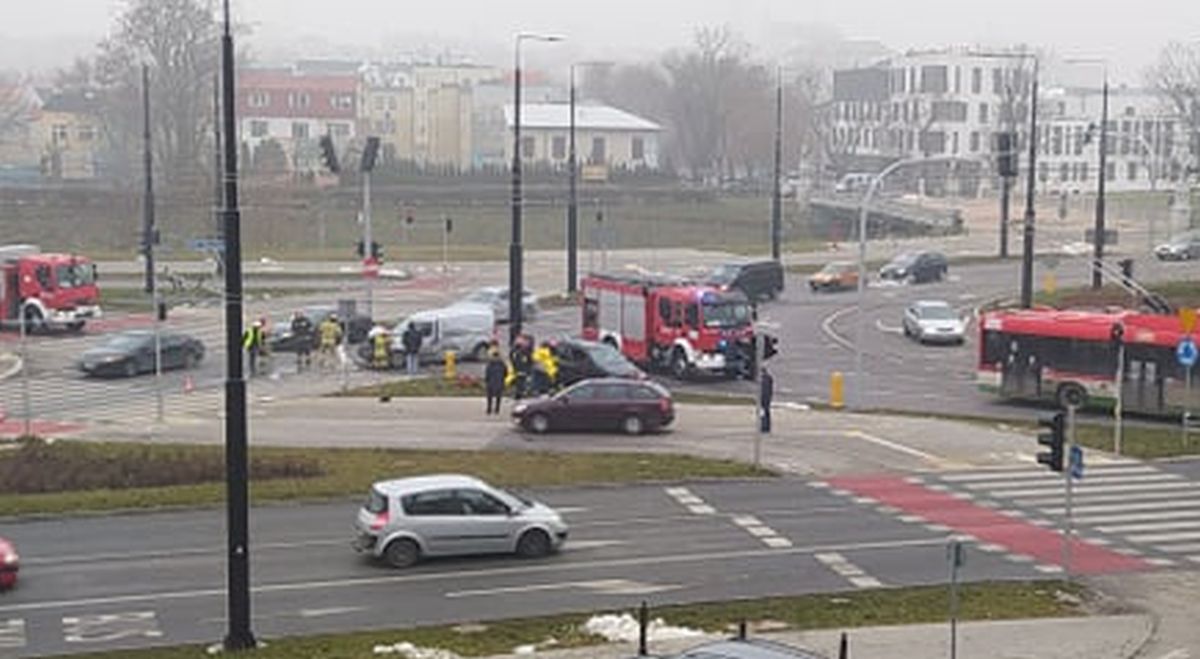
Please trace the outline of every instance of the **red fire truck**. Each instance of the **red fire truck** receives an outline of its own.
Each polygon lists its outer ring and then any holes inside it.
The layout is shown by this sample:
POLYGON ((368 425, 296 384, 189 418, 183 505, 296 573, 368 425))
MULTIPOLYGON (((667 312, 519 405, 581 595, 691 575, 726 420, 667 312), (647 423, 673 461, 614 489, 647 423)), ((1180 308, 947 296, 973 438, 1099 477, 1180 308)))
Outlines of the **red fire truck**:
POLYGON ((675 377, 684 378, 694 373, 721 374, 730 377, 754 378, 756 349, 751 306, 739 292, 724 292, 712 287, 664 279, 624 277, 613 275, 592 275, 583 279, 582 334, 585 339, 604 342, 614 346, 631 360, 647 368, 668 369, 675 377))
POLYGON ((0 245, 0 328, 19 328, 23 313, 27 331, 33 332, 61 329, 76 331, 82 328, 86 321, 100 316, 99 295, 94 264, 84 257, 69 254, 43 253, 34 245, 0 245))

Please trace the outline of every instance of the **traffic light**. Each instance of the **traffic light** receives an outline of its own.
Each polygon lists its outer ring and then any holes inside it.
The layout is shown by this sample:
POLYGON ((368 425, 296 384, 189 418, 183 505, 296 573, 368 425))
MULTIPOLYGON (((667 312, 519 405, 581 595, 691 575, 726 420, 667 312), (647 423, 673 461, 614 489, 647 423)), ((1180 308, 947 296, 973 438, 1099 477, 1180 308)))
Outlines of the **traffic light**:
POLYGON ((414 223, 414 218, 412 210, 407 210, 405 218, 405 225, 411 227, 414 223))
POLYGON ((327 168, 333 173, 338 173, 340 168, 334 144, 330 135, 325 135, 321 137, 319 142, 323 160, 327 168))
POLYGON ((383 255, 382 246, 377 241, 372 241, 371 246, 371 257, 377 261, 381 260, 383 255))
POLYGON ((1048 428, 1049 432, 1040 432, 1037 437, 1038 444, 1050 448, 1037 454, 1037 463, 1046 465, 1053 472, 1062 472, 1064 463, 1065 419, 1065 415, 1060 412, 1049 418, 1041 418, 1038 422, 1039 428, 1048 428))
POLYGON ((453 226, 453 222, 451 218, 445 218, 445 233, 449 235, 452 231, 453 226))
POLYGON ((364 241, 360 239, 356 243, 356 254, 360 257, 365 257, 364 241))
POLYGON ((778 338, 774 336, 763 334, 763 348, 762 359, 765 361, 778 354, 778 338))
POLYGON ((366 141, 362 155, 361 168, 362 172, 369 172, 374 169, 380 144, 379 138, 374 136, 369 136, 366 141))
POLYGON ((1017 176, 1017 160, 1015 135, 1011 132, 1001 132, 996 134, 997 170, 1001 177, 1012 178, 1017 176))

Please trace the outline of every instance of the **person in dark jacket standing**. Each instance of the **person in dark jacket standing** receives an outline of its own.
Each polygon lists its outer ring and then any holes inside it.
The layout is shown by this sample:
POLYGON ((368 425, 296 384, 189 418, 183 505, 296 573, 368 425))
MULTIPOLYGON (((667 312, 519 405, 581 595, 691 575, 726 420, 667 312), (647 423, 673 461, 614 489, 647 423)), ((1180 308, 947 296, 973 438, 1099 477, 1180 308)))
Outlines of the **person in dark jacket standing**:
POLYGON ((760 431, 764 433, 771 433, 771 407, 773 399, 774 387, 774 379, 770 372, 763 366, 760 376, 760 392, 759 396, 760 418, 760 431))
POLYGON ((507 372, 507 366, 501 358, 498 348, 492 348, 489 352, 489 358, 485 368, 485 385, 487 404, 487 415, 499 414, 501 410, 501 403, 507 372))
POLYGON ((532 337, 522 334, 517 340, 511 351, 510 358, 515 375, 514 398, 519 399, 525 397, 530 382, 530 378, 533 366, 532 355, 532 337))
POLYGON ((423 338, 419 330, 410 322, 402 335, 402 343, 405 352, 406 368, 407 375, 414 376, 418 374, 419 360, 419 353, 423 338))

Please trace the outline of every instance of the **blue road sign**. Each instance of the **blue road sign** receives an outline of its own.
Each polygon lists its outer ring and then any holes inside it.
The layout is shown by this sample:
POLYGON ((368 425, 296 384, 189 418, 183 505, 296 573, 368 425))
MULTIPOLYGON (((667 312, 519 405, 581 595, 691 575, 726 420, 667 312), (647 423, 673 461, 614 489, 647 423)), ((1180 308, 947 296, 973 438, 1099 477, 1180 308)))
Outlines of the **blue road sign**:
POLYGON ((222 251, 224 248, 224 240, 216 238, 200 238, 187 240, 187 246, 190 250, 197 251, 222 251))
POLYGON ((1197 346, 1191 337, 1183 337, 1177 346, 1176 355, 1178 361, 1180 365, 1186 368, 1190 368, 1195 365, 1199 356, 1197 346))
POLYGON ((1083 479, 1084 467, 1084 460, 1082 447, 1075 445, 1070 448, 1070 474, 1072 478, 1079 480, 1083 479))

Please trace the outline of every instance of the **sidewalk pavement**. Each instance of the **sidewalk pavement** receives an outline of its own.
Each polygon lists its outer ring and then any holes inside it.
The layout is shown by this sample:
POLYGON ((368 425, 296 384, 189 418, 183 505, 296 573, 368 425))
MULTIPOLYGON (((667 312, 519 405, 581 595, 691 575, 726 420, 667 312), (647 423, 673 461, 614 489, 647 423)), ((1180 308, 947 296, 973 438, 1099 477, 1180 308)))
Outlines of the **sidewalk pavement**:
POLYGON ((0 352, 0 381, 4 381, 20 372, 22 364, 21 358, 17 355, 13 353, 4 352, 0 352))
MULTIPOLYGON (((975 659, 1128 659, 1135 656, 1154 630, 1151 619, 1143 614, 1076 618, 961 623, 958 627, 957 656, 975 659)), ((899 657, 929 659, 949 656, 949 624, 924 624, 919 625, 860 628, 848 631, 849 656, 855 659, 895 659, 899 657)), ((821 653, 831 659, 837 656, 840 630, 750 634, 821 653)), ((550 659, 628 659, 636 657, 636 644, 612 644, 603 646, 559 651, 538 651, 534 656, 550 659)), ((700 644, 705 640, 689 639, 649 644, 650 653, 657 655, 675 653, 700 644)), ((511 654, 491 659, 512 659, 531 655, 511 654)))
MULTIPOLYGON (((631 451, 682 453, 752 462, 757 441, 762 463, 781 472, 805 476, 874 472, 948 470, 1033 464, 1036 445, 1027 435, 1007 429, 1003 424, 985 425, 940 419, 809 410, 787 405, 777 407, 773 434, 759 435, 752 405, 677 405, 677 423, 667 432, 633 437, 612 433, 530 435, 515 428, 509 416, 510 401, 501 416, 485 416, 483 398, 396 398, 387 403, 372 398, 306 397, 275 400, 251 396, 249 424, 253 445, 588 451, 631 451)), ((73 434, 86 439, 217 443, 223 440, 223 427, 220 415, 195 413, 168 416, 165 425, 147 427, 145 420, 93 425, 73 434)), ((1105 459, 1098 452, 1092 461, 1105 459)))

